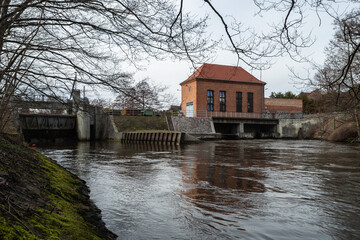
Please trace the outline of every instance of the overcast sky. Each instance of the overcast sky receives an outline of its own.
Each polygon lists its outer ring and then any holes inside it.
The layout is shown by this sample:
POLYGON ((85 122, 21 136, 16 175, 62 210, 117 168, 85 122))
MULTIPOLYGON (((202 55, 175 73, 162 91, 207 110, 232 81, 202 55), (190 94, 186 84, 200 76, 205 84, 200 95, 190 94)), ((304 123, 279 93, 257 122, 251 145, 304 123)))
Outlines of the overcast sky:
MULTIPOLYGON (((288 57, 282 57, 273 59, 274 64, 267 70, 263 70, 261 74, 259 70, 251 70, 251 68, 240 62, 239 65, 256 77, 267 83, 265 87, 265 96, 269 96, 271 92, 280 92, 291 91, 298 94, 301 90, 308 90, 302 84, 296 85, 290 78, 290 72, 287 67, 292 67, 298 72, 306 74, 304 69, 309 69, 309 65, 295 62, 288 57)), ((147 70, 141 71, 134 71, 135 80, 140 80, 148 76, 152 81, 169 86, 169 90, 177 99, 177 104, 179 104, 181 95, 179 84, 187 78, 194 70, 188 61, 175 61, 171 60, 159 61, 152 61, 142 63, 142 67, 147 70)), ((266 32, 271 24, 280 23, 285 14, 270 12, 263 14, 262 17, 255 15, 258 10, 252 0, 214 0, 212 2, 219 12, 230 22, 230 15, 243 23, 244 27, 254 28, 258 32, 266 32)), ((305 50, 303 53, 310 56, 319 63, 323 63, 324 57, 323 50, 334 34, 332 20, 327 14, 320 15, 321 19, 321 25, 319 19, 313 11, 305 11, 306 22, 305 31, 312 32, 313 36, 316 40, 315 44, 310 48, 305 50)), ((214 38, 218 38, 222 36, 226 37, 224 29, 220 21, 215 14, 211 13, 211 9, 200 0, 185 0, 185 8, 193 13, 200 16, 209 13, 211 18, 209 24, 209 30, 214 38)), ((237 65, 237 59, 236 55, 226 50, 218 50, 213 52, 212 61, 207 63, 227 65, 237 65)))

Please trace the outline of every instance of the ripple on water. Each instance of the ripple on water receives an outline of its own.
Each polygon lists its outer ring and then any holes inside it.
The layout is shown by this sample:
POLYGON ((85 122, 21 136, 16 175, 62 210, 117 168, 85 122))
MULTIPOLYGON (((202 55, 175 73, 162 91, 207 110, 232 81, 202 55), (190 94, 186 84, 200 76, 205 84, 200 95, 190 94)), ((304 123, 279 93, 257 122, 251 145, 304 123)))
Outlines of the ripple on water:
POLYGON ((360 234, 360 147, 316 141, 299 141, 263 140, 241 141, 217 141, 179 147, 171 147, 164 145, 138 145, 115 143, 98 143, 94 144, 82 143, 76 146, 41 149, 47 155, 56 159, 59 163, 86 180, 91 190, 91 197, 102 211, 103 218, 109 228, 124 239, 356 239, 360 234))

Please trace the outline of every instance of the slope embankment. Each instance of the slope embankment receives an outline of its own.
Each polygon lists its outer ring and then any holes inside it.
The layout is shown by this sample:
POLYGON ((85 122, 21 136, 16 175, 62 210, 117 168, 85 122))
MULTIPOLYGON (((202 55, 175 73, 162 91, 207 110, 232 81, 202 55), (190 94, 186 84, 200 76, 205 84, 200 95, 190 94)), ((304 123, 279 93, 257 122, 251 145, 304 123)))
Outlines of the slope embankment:
POLYGON ((327 116, 324 121, 312 127, 308 130, 308 134, 310 138, 314 139, 331 141, 340 142, 360 142, 360 137, 358 134, 355 120, 350 116, 343 114, 335 114, 337 115, 327 116))
POLYGON ((54 161, 41 154, 35 150, 14 142, 0 135, 0 239, 115 239, 116 235, 106 229, 105 225, 101 219, 100 211, 92 202, 89 198, 89 190, 83 181, 60 166, 54 161))
POLYGON ((143 130, 169 130, 165 116, 151 116, 153 117, 147 116, 114 116, 113 119, 116 127, 119 132, 129 132, 143 130))

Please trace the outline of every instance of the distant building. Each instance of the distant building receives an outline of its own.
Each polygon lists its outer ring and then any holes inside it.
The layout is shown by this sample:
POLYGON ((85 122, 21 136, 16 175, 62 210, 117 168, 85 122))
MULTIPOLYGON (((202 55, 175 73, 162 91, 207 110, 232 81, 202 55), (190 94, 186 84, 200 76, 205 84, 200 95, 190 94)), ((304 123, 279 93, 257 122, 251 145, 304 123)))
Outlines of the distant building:
POLYGON ((181 83, 182 97, 181 108, 187 117, 221 116, 236 117, 250 117, 261 118, 261 114, 265 108, 264 95, 264 87, 266 83, 258 79, 240 67, 211 64, 203 64, 200 68, 195 71, 190 77, 181 83))
POLYGON ((174 112, 180 112, 181 108, 181 106, 171 105, 169 109, 169 111, 174 112))

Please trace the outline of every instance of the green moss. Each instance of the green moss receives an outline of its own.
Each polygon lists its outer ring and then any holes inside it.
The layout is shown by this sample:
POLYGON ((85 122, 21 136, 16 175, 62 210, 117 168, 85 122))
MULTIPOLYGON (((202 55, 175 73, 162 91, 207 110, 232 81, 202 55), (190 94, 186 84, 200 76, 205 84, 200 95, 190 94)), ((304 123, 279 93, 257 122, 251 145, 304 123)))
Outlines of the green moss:
POLYGON ((47 236, 58 237, 62 239, 102 239, 94 235, 93 231, 89 231, 89 226, 81 216, 79 212, 89 207, 82 204, 85 199, 85 197, 79 193, 79 189, 82 183, 79 179, 75 178, 72 174, 56 164, 55 162, 41 154, 39 154, 42 163, 42 167, 49 178, 51 188, 55 191, 47 193, 50 200, 48 207, 52 211, 45 211, 39 210, 38 212, 41 217, 35 216, 31 221, 36 230, 42 233, 42 235, 47 236))
POLYGON ((9 174, 9 178, 16 178, 16 181, 10 181, 8 187, 0 190, 0 239, 61 239, 65 240, 69 239, 103 239, 98 236, 99 229, 83 217, 83 213, 88 212, 90 208, 88 198, 81 193, 85 183, 78 178, 60 166, 54 161, 39 153, 32 149, 11 143, 0 136, 0 153, 4 153, 5 158, 0 158, 0 170, 9 174), (19 195, 23 199, 27 199, 25 207, 14 197, 11 202, 15 206, 19 206, 18 211, 20 211, 19 220, 7 213, 8 206, 8 202, 1 198, 1 195, 8 196, 12 195, 14 196, 19 195), (31 230, 30 232, 24 225, 28 226, 31 230), (21 210, 27 208, 31 206, 28 210, 21 210))
POLYGON ((0 238, 4 240, 22 239, 37 240, 39 239, 25 228, 24 226, 18 223, 10 221, 4 218, 5 217, 0 217, 0 238))
POLYGON ((32 226, 34 226, 38 232, 40 232, 44 236, 50 236, 54 238, 69 239, 101 239, 94 234, 84 220, 78 213, 77 207, 66 201, 57 199, 55 195, 52 201, 55 206, 54 212, 41 212, 40 217, 36 216, 31 220, 32 226))
POLYGON ((41 166, 48 177, 49 178, 51 187, 57 191, 63 198, 69 198, 76 197, 74 198, 80 197, 80 195, 77 191, 79 186, 81 183, 81 181, 73 176, 72 174, 61 167, 54 162, 54 161, 39 153, 38 152, 39 157, 41 160, 42 165, 41 166))

